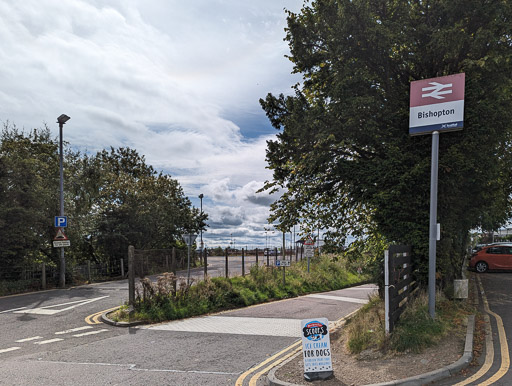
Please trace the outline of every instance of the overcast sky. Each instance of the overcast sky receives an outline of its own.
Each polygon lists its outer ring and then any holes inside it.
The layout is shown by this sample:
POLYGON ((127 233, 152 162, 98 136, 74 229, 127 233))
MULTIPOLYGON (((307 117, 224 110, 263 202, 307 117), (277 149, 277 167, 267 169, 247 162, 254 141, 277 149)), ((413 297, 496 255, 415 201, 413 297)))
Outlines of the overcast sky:
MULTIPOLYGON (((291 86, 301 80, 299 75, 291 75, 292 65, 284 56, 290 52, 285 41, 286 9, 299 12, 303 0, 65 0, 0 1, 0 122, 9 121, 25 129, 40 127, 47 123, 57 136, 56 118, 63 112, 72 118, 65 126, 64 138, 73 147, 92 152, 112 146, 130 146, 145 156, 148 163, 178 179, 195 206, 199 206, 198 194, 204 193, 203 208, 210 216, 210 227, 203 237, 207 246, 227 245, 233 237, 237 246, 264 244, 268 210, 272 197, 255 193, 272 174, 265 167, 265 142, 276 134, 257 101, 268 93, 291 93, 291 86)), ((280 238, 275 233, 273 243, 278 245, 280 238)))

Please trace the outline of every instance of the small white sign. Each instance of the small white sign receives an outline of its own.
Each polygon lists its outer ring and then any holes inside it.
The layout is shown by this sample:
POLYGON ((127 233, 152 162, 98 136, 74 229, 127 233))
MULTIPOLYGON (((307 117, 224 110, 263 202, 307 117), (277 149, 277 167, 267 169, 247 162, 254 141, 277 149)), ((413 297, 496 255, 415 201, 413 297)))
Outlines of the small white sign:
POLYGON ((69 247, 70 245, 70 240, 54 240, 53 243, 53 247, 69 247))
POLYGON ((332 366, 330 340, 327 318, 318 318, 316 319, 306 319, 301 321, 302 332, 301 330, 303 352, 304 372, 308 373, 332 371, 332 366))
POLYGON ((289 260, 276 260, 276 267, 284 267, 288 266, 289 267, 291 265, 289 260))
POLYGON ((309 257, 310 258, 314 257, 314 246, 312 245, 304 245, 304 249, 305 257, 309 257))

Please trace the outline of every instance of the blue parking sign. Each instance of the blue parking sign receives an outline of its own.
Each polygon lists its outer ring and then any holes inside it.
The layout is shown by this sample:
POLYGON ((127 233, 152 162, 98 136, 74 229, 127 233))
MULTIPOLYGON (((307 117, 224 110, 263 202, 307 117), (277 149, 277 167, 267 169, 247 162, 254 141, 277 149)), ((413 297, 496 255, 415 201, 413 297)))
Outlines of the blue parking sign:
POLYGON ((55 216, 55 227, 67 227, 67 216, 55 216))

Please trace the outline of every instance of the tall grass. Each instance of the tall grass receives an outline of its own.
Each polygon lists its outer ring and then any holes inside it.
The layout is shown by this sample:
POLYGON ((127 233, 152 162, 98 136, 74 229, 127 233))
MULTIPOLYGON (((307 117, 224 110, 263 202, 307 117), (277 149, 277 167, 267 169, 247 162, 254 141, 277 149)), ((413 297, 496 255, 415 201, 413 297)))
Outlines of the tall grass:
POLYGON ((343 261, 338 261, 326 256, 315 259, 311 266, 311 272, 307 274, 305 263, 301 262, 286 268, 286 279, 284 284, 281 269, 255 266, 251 268, 250 273, 244 277, 224 278, 210 278, 192 285, 188 285, 172 274, 165 274, 159 277, 156 283, 152 283, 149 279, 143 279, 137 289, 135 308, 132 318, 150 322, 157 322, 195 316, 224 310, 237 308, 274 300, 298 296, 313 292, 334 290, 369 281, 369 277, 348 271, 343 261))
POLYGON ((384 306, 383 301, 377 298, 371 300, 368 304, 361 308, 357 314, 347 322, 345 329, 347 346, 350 352, 357 354, 364 350, 371 349, 384 351, 409 352, 420 352, 424 349, 434 345, 449 333, 457 326, 461 324, 466 315, 474 311, 467 303, 463 303, 456 300, 449 300, 439 291, 436 297, 436 319, 431 318, 428 309, 428 295, 423 291, 408 305, 390 336, 386 336, 385 331, 384 306))

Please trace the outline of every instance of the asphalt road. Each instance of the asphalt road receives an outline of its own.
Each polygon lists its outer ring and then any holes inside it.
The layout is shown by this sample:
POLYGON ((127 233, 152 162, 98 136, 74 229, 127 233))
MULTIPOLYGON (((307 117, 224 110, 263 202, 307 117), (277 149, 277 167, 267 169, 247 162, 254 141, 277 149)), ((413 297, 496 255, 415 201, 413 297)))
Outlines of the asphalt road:
POLYGON ((512 385, 512 370, 510 366, 510 358, 512 354, 512 273, 489 273, 475 274, 479 296, 479 310, 487 321, 487 328, 488 334, 484 344, 484 349, 477 366, 471 366, 463 373, 436 383, 440 385, 512 385))
MULTIPOLYGON (((369 286, 286 300, 204 317, 137 328, 121 328, 98 323, 90 316, 123 303, 128 298, 126 281, 121 281, 0 298, 0 323, 2 330, 0 337, 0 384, 13 385, 39 385, 43 384, 64 385, 137 385, 160 384, 199 385, 233 385, 239 377, 249 369, 271 357, 298 340, 300 320, 309 317, 327 317, 331 320, 336 320, 352 312, 364 304, 375 287, 369 286)), ((209 259, 213 271, 216 266, 214 259, 209 259)))

